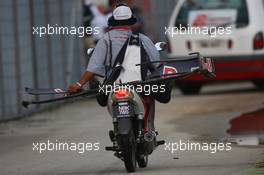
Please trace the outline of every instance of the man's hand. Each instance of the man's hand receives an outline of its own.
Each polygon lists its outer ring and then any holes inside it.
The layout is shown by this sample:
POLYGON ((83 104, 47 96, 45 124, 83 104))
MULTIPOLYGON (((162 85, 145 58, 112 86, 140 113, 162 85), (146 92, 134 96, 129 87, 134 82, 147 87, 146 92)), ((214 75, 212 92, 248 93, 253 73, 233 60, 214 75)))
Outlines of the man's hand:
POLYGON ((68 88, 68 92, 72 93, 76 93, 80 91, 81 90, 83 85, 84 85, 90 80, 91 80, 94 75, 94 73, 87 71, 83 73, 80 80, 79 81, 75 83, 70 85, 68 88))
POLYGON ((68 91, 71 93, 75 93, 79 92, 82 88, 81 86, 76 83, 73 84, 72 84, 68 87, 68 91))

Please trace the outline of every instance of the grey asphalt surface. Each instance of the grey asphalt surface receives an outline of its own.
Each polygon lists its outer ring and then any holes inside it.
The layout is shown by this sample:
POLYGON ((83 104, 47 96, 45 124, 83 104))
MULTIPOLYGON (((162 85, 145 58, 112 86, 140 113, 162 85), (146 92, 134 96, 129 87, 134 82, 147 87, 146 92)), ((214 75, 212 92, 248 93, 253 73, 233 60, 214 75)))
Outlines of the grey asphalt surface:
MULTIPOLYGON (((22 120, 5 123, 0 124, 0 175, 62 175, 115 174, 127 174, 124 168, 123 162, 113 156, 111 152, 106 152, 103 147, 111 145, 108 136, 108 130, 112 129, 111 119, 105 108, 100 108, 94 100, 81 101, 64 105, 57 109, 40 113, 22 120), (46 140, 71 143, 72 142, 99 143, 100 151, 87 151, 82 154, 72 151, 44 151, 41 155, 38 151, 33 151, 33 143, 40 142, 48 142, 46 140)), ((255 91, 253 86, 249 83, 234 83, 230 84, 211 85, 204 87, 201 95, 197 96, 182 96, 178 90, 173 90, 173 98, 169 104, 157 104, 156 123, 156 128, 159 132, 158 139, 165 139, 167 143, 174 143, 180 140, 184 142, 190 141, 195 142, 221 142, 230 137, 226 132, 229 127, 229 120, 238 116, 242 113, 262 108, 264 107, 264 93, 255 91)), ((209 151, 176 151, 172 153, 161 146, 150 156, 148 168, 142 169, 137 169, 137 172, 131 174, 144 174, 203 175, 259 175, 264 174, 264 168, 257 168, 256 164, 264 160, 264 147, 240 147, 232 145, 232 151, 220 151, 214 154, 209 151)))

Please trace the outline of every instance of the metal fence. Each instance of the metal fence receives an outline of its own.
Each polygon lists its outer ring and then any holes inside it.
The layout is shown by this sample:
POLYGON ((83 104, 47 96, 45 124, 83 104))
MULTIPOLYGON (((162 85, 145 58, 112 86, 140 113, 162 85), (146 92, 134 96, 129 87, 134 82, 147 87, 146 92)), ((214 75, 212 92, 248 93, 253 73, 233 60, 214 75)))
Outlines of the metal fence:
POLYGON ((81 26, 82 15, 81 0, 1 0, 0 3, 0 120, 5 120, 21 116, 39 107, 35 106, 29 110, 22 109, 21 101, 28 98, 24 93, 24 86, 32 87, 36 88, 41 87, 45 88, 58 87, 65 88, 68 83, 76 80, 82 70, 83 50, 81 39, 76 36, 62 35, 58 35, 42 37, 33 34, 33 26, 46 26, 47 24, 65 26, 81 26))

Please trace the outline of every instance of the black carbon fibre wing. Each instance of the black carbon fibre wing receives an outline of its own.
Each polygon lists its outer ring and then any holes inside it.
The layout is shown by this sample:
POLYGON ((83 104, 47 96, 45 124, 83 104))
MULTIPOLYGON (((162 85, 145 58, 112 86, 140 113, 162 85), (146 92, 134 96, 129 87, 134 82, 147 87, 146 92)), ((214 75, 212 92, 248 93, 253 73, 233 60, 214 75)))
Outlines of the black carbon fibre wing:
POLYGON ((184 57, 171 59, 152 62, 151 63, 151 64, 155 63, 155 64, 159 63, 160 65, 157 70, 147 77, 147 79, 160 78, 171 78, 175 77, 176 78, 180 77, 180 75, 190 75, 196 73, 198 73, 202 75, 206 78, 210 78, 215 77, 215 69, 213 61, 211 58, 206 58, 201 55, 198 53, 193 53, 188 56, 184 57))

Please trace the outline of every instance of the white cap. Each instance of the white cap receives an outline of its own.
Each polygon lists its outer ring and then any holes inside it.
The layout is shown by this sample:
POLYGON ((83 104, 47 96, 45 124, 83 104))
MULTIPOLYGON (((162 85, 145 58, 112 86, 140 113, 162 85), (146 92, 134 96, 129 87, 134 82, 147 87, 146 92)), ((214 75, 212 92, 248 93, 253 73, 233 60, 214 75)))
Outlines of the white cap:
POLYGON ((123 6, 118 6, 113 12, 113 16, 115 20, 127 20, 131 18, 132 17, 132 13, 131 9, 127 6, 121 5, 123 6))

